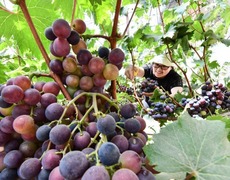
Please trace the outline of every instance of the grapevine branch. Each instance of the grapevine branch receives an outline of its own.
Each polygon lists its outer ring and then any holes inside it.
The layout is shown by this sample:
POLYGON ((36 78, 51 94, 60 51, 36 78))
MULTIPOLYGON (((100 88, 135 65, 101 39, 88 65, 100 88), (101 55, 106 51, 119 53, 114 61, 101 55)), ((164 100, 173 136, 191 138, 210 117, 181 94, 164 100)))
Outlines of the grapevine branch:
POLYGON ((139 3, 139 0, 137 0, 137 1, 134 8, 133 12, 129 21, 122 35, 123 38, 127 32, 128 29, 131 22, 136 11, 137 7, 139 3))
MULTIPOLYGON (((49 57, 42 43, 34 25, 28 10, 26 4, 25 0, 20 0, 18 3, 18 4, 20 7, 30 28, 36 42, 45 60, 48 67, 49 67, 50 58, 49 57)), ((71 100, 72 99, 69 94, 67 90, 65 88, 60 78, 54 73, 50 70, 50 74, 53 79, 57 82, 60 87, 61 90, 64 96, 69 100, 71 100)))

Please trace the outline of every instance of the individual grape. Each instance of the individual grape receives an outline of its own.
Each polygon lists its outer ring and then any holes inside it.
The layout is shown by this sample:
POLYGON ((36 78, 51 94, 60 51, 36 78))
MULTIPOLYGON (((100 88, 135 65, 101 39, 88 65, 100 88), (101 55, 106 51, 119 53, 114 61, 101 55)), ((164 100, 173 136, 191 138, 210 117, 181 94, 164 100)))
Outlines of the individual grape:
POLYGON ((2 118, 0 122, 0 130, 5 133, 9 133, 10 134, 14 132, 13 125, 14 118, 11 116, 7 116, 3 118, 2 118))
POLYGON ((17 170, 17 169, 10 168, 6 168, 2 170, 0 174, 0 179, 3 180, 17 180, 18 179, 17 170))
POLYGON ((13 105, 10 103, 5 102, 1 96, 0 97, 0 108, 7 108, 11 106, 13 105))
POLYGON ((37 177, 37 180, 48 180, 49 178, 50 172, 52 171, 48 170, 47 170, 43 168, 42 168, 37 177))
POLYGON ((58 165, 57 167, 56 167, 50 172, 48 180, 65 180, 65 178, 61 175, 60 170, 58 165))
POLYGON ((20 144, 19 149, 19 150, 23 153, 24 157, 33 157, 38 147, 36 143, 31 141, 24 141, 20 144))
POLYGON ((83 49, 87 49, 87 46, 84 40, 80 39, 79 43, 75 45, 72 45, 72 49, 75 54, 78 55, 76 54, 80 51, 79 50, 83 49))
POLYGON ((17 150, 13 150, 7 153, 6 154, 3 160, 3 163, 7 166, 5 167, 12 168, 18 168, 20 166, 24 159, 23 153, 21 151, 17 150))
POLYGON ((55 95, 56 97, 58 95, 60 91, 60 87, 56 82, 52 81, 51 82, 47 82, 44 84, 42 89, 44 93, 51 93, 55 95))
POLYGON ((35 124, 35 128, 30 130, 32 131, 30 133, 22 134, 21 133, 21 138, 26 141, 33 142, 37 140, 36 137, 36 130, 37 126, 35 124))
POLYGON ((41 148, 42 148, 42 152, 46 152, 44 151, 48 150, 48 148, 51 149, 55 149, 55 145, 49 140, 47 140, 43 142, 41 148))
POLYGON ((70 43, 68 44, 74 45, 78 44, 80 40, 80 37, 77 31, 73 30, 71 30, 71 34, 70 35, 67 39, 67 41, 70 43))
POLYGON ((123 51, 119 48, 115 48, 113 49, 112 49, 108 56, 108 59, 111 64, 118 64, 122 63, 125 58, 125 55, 123 51))
POLYGON ((110 51, 107 47, 100 46, 98 50, 98 53, 99 57, 103 58, 104 59, 108 59, 108 58, 110 51))
POLYGON ((100 160, 101 163, 106 166, 114 165, 114 164, 118 163, 119 158, 120 156, 120 152, 118 148, 114 143, 110 142, 106 142, 104 143, 100 146, 100 147, 98 151, 98 156, 100 160))
POLYGON ((77 60, 79 63, 79 64, 83 65, 87 65, 92 57, 92 55, 90 51, 86 49, 80 49, 78 53, 77 54, 77 60))
POLYGON ((32 117, 28 115, 21 115, 16 118, 15 119, 13 123, 13 127, 16 132, 20 134, 28 134, 35 129, 35 126, 34 121, 32 117))
POLYGON ((76 59, 72 57, 65 57, 62 63, 63 68, 66 72, 71 73, 75 72, 78 68, 76 59))
POLYGON ((144 148, 144 143, 139 137, 135 137, 133 136, 128 139, 129 145, 129 150, 132 150, 138 153, 139 155, 142 151, 143 146, 144 148))
POLYGON ((105 62, 102 58, 98 57, 94 57, 90 59, 88 63, 88 67, 90 71, 94 74, 97 74, 102 73, 105 67, 105 62))
POLYGON ((31 106, 27 104, 23 104, 25 103, 21 104, 18 104, 13 107, 12 112, 12 117, 16 118, 17 117, 21 115, 30 115, 31 111, 31 106))
POLYGON ((143 131, 141 132, 139 132, 135 133, 135 136, 139 138, 143 141, 143 142, 145 145, 148 139, 146 138, 148 138, 147 134, 143 131))
POLYGON ((26 179, 32 179, 36 177, 39 173, 41 169, 41 164, 39 159, 35 158, 29 158, 27 159, 23 162, 19 168, 18 173, 21 178, 26 179))
POLYGON ((49 132, 49 137, 51 142, 56 145, 60 145, 64 144, 69 140, 71 133, 71 132, 70 128, 66 125, 62 124, 59 124, 57 125, 51 129, 50 134, 49 132))
POLYGON ((100 87, 104 87, 104 85, 105 85, 107 81, 104 77, 102 73, 98 73, 100 74, 94 74, 93 76, 93 80, 94 86, 100 87))
POLYGON ((82 151, 80 152, 86 153, 84 154, 88 155, 95 151, 95 149, 91 147, 89 147, 82 149, 82 151))
POLYGON ((39 127, 38 128, 36 132, 36 138, 40 141, 44 141, 49 139, 49 135, 51 128, 49 125, 43 124, 45 125, 43 125, 39 127))
POLYGON ((120 117, 117 112, 109 112, 108 114, 112 116, 115 120, 117 122, 119 122, 120 121, 120 117))
POLYGON ((120 155, 119 162, 120 163, 122 168, 126 168, 132 170, 136 175, 139 171, 140 172, 142 165, 142 160, 139 154, 134 151, 130 150, 126 150, 128 151, 125 151, 120 155))
POLYGON ((44 33, 46 38, 51 41, 55 40, 57 36, 53 33, 52 27, 48 27, 46 28, 44 33))
POLYGON ((65 154, 61 160, 59 165, 59 169, 62 176, 66 179, 70 180, 74 180, 81 177, 88 168, 89 166, 89 162, 86 157, 86 156, 83 152, 74 150, 76 151, 71 151, 65 154))
POLYGON ((49 105, 53 103, 56 103, 57 102, 57 98, 56 95, 55 95, 52 93, 45 93, 41 95, 41 98, 40 102, 43 108, 44 107, 45 108, 49 105))
POLYGON ((98 131, 102 133, 103 134, 108 135, 114 132, 116 128, 116 122, 115 120, 111 115, 107 114, 106 115, 98 118, 97 121, 97 127, 98 131))
POLYGON ((121 116, 122 116, 127 119, 130 118, 132 118, 136 113, 136 106, 135 108, 134 104, 130 103, 129 103, 122 105, 120 108, 120 112, 121 116))
POLYGON ((77 31, 79 34, 83 34, 86 30, 86 26, 85 22, 81 19, 74 19, 72 23, 73 29, 77 31))
POLYGON ((41 97, 41 95, 39 91, 33 88, 28 88, 30 89, 25 90, 24 94, 24 98, 23 101, 27 104, 31 106, 33 106, 37 104, 39 101, 40 103, 41 97))
POLYGON ((0 147, 3 146, 8 142, 9 142, 9 141, 11 138, 11 134, 5 133, 4 132, 0 130, 0 147))
POLYGON ((124 168, 120 168, 122 169, 118 169, 117 172, 116 170, 112 177, 112 180, 139 180, 138 176, 132 171, 130 169, 124 168))
POLYGON ((77 88, 79 85, 80 79, 77 75, 69 74, 68 76, 67 74, 66 81, 66 85, 73 88, 77 88))
POLYGON ((139 179, 140 180, 156 180, 156 179, 152 172, 151 172, 147 169, 142 166, 141 170, 137 173, 137 175, 139 179))
POLYGON ((97 131, 97 123, 95 122, 91 122, 86 126, 85 130, 89 133, 91 137, 94 137, 96 135, 97 131))
POLYGON ((117 134, 119 135, 115 135, 110 141, 113 143, 119 148, 120 152, 121 153, 122 153, 127 150, 128 150, 129 144, 128 139, 123 135, 117 134))
POLYGON ((34 82, 36 83, 32 86, 40 92, 42 92, 42 89, 45 83, 46 82, 40 81, 36 82, 34 82))
POLYGON ((86 91, 90 91, 93 87, 94 86, 92 77, 88 76, 84 76, 80 78, 80 84, 79 85, 82 90, 86 91))
POLYGON ((119 70, 116 65, 109 63, 107 64, 106 64, 103 70, 103 76, 106 78, 104 79, 111 80, 116 80, 119 75, 119 70))
POLYGON ((81 67, 81 71, 83 75, 88 76, 93 76, 93 74, 89 69, 88 65, 82 65, 81 67))
POLYGON ((7 85, 9 86, 5 86, 2 90, 1 95, 3 100, 6 102, 11 104, 20 102, 23 98, 24 97, 24 93, 22 89, 23 88, 18 87, 20 86, 14 85, 7 85))
POLYGON ((81 89, 77 90, 74 94, 74 98, 77 96, 81 96, 77 99, 76 99, 75 103, 78 104, 85 104, 87 97, 85 95, 81 95, 79 94, 86 92, 84 90, 81 89))
POLYGON ((146 121, 140 116, 136 116, 135 118, 139 121, 141 126, 140 131, 144 131, 146 127, 146 121))
POLYGON ((59 164, 59 163, 62 157, 61 154, 56 153, 59 152, 55 149, 51 149, 47 151, 46 151, 43 156, 41 162, 42 167, 47 170, 51 170, 60 165, 59 164))
POLYGON ((76 150, 81 150, 87 147, 91 141, 91 137, 89 133, 86 131, 82 131, 77 133, 76 134, 74 137, 74 146, 76 150))
POLYGON ((50 121, 57 120, 61 117, 64 110, 63 106, 58 103, 53 103, 49 105, 48 105, 45 111, 45 115, 48 120, 50 121))
POLYGON ((24 75, 20 75, 20 76, 15 77, 13 81, 13 84, 18 86, 22 88, 23 92, 24 91, 28 89, 31 88, 31 81, 28 77, 24 75))
POLYGON ((45 108, 42 106, 38 106, 34 108, 33 111, 32 117, 33 117, 35 124, 40 125, 48 121, 46 118, 45 113, 45 108))
POLYGON ((125 120, 124 124, 124 128, 127 132, 132 133, 138 133, 136 132, 140 131, 141 127, 141 125, 139 121, 135 118, 130 118, 126 120, 125 120))
POLYGON ((88 169, 86 171, 83 175, 81 179, 82 180, 90 180, 88 179, 93 180, 110 180, 110 176, 108 172, 104 166, 98 165, 100 166, 92 166, 88 169))
POLYGON ((69 41, 68 43, 67 39, 59 38, 60 37, 56 38, 53 42, 52 47, 53 45, 53 49, 55 53, 55 54, 52 55, 59 57, 63 57, 67 56, 70 52, 71 47, 70 46, 69 41))
POLYGON ((70 36, 71 32, 71 28, 69 24, 66 20, 62 19, 58 19, 54 21, 52 25, 52 28, 53 32, 56 36, 65 39, 63 38, 68 38, 70 36))
POLYGON ((60 55, 55 52, 54 47, 54 42, 53 40, 50 44, 50 47, 49 47, 51 55, 53 55, 55 57, 62 57, 60 55))
POLYGON ((61 75, 63 74, 64 69, 62 65, 62 61, 57 59, 53 59, 49 62, 49 66, 51 70, 52 71, 56 74, 61 75))
POLYGON ((7 143, 4 145, 4 152, 7 153, 12 150, 16 150, 20 148, 19 147, 22 142, 23 141, 19 138, 17 139, 12 139, 7 143))

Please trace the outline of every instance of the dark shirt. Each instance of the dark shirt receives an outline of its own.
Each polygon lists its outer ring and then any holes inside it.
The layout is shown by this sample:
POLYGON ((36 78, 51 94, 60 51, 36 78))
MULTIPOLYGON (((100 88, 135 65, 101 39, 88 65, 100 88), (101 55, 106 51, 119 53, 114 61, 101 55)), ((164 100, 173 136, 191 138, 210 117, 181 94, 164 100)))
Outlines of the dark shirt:
POLYGON ((168 74, 163 78, 157 78, 153 73, 152 69, 152 65, 145 65, 147 66, 143 67, 145 71, 144 77, 147 78, 149 78, 157 81, 160 88, 161 88, 171 93, 171 89, 174 87, 183 87, 183 82, 181 77, 174 69, 170 70, 168 74))

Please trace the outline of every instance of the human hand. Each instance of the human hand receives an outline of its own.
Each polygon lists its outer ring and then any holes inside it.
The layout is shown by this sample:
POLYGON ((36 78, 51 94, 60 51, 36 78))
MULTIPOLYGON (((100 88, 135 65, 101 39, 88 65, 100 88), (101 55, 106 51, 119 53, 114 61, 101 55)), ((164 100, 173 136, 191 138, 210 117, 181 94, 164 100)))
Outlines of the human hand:
POLYGON ((130 65, 130 66, 126 68, 125 73, 126 77, 131 80, 133 80, 135 76, 136 78, 137 74, 138 76, 139 68, 132 65, 130 65))

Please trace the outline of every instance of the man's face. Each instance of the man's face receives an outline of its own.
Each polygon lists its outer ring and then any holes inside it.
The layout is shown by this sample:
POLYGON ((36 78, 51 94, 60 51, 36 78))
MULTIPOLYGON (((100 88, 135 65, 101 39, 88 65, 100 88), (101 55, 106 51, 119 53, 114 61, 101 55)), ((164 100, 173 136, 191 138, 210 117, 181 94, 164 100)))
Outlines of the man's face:
POLYGON ((171 67, 156 63, 153 63, 152 67, 153 71, 153 74, 158 78, 162 78, 166 76, 172 68, 171 67))

